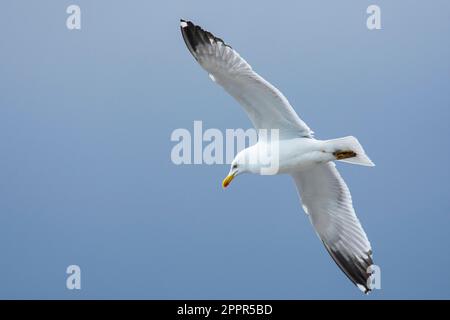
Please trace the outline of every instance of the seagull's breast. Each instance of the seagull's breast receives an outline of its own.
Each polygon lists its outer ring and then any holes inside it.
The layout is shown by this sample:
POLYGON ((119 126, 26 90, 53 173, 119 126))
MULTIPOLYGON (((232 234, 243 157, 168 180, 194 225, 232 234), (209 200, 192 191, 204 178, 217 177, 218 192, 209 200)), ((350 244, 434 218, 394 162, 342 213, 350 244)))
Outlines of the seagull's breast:
POLYGON ((270 147, 273 151, 272 162, 275 163, 277 159, 276 149, 278 149, 278 155, 279 171, 278 169, 279 174, 296 172, 307 169, 315 165, 333 160, 332 154, 325 152, 323 145, 323 141, 309 138, 294 138, 296 139, 281 140, 273 143, 279 145, 270 147))

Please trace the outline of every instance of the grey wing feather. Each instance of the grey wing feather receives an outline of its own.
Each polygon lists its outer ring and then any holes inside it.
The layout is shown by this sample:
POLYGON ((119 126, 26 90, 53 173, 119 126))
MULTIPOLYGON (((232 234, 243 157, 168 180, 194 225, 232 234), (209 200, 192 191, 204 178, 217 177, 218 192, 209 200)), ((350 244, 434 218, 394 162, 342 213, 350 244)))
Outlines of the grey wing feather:
POLYGON ((312 137, 313 132, 298 116, 283 94, 276 88, 255 72, 249 64, 232 48, 221 39, 189 21, 181 20, 181 33, 188 49, 197 61, 210 75, 213 80, 220 85, 243 106, 256 129, 279 129, 280 138, 291 137, 312 137))
POLYGON ((355 213, 352 203, 351 195, 347 186, 337 170, 333 162, 317 165, 311 169, 298 172, 293 175, 304 208, 310 218, 312 224, 327 250, 335 262, 353 283, 366 293, 371 290, 368 284, 368 280, 371 274, 369 268, 373 263, 371 245, 355 213))

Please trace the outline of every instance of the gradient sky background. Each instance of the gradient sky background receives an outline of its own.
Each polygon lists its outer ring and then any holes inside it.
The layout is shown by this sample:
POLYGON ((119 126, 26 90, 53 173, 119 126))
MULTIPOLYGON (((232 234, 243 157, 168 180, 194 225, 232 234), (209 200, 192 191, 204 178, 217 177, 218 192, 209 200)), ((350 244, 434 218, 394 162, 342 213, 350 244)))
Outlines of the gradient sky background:
POLYGON ((450 1, 245 1, 232 0, 215 4, 210 1, 89 1, 21 1, 2 1, 0 17, 0 298, 177 298, 190 299, 243 298, 266 299, 335 298, 365 299, 392 298, 450 298, 450 197, 449 190, 450 42, 450 1), (366 298, 340 271, 323 248, 301 208, 291 179, 287 176, 265 177, 242 175, 224 192, 219 184, 230 168, 226 165, 173 165, 170 158, 172 130, 179 128, 192 129, 194 120, 202 120, 205 128, 248 128, 252 126, 238 104, 208 78, 186 49, 179 31, 179 18, 191 19, 226 40, 260 73, 281 90, 320 139, 356 135, 377 166, 370 168, 341 164, 337 165, 353 193, 355 208, 373 246, 375 262, 382 268, 382 288, 366 298), (82 7, 82 30, 70 32, 65 26, 67 6, 74 3, 82 7), (375 2, 382 10, 382 31, 369 31, 366 27, 366 8, 375 2), (65 286, 67 265, 78 264, 82 271, 82 290, 68 291, 65 286))

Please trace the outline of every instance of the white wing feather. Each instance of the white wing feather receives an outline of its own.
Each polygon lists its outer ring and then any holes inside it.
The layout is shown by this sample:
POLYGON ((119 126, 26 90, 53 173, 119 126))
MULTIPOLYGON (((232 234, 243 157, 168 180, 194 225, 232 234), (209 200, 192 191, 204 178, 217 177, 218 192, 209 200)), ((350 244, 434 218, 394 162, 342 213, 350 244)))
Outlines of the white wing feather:
POLYGON ((368 267, 373 264, 371 247, 368 239, 355 213, 352 203, 351 195, 347 186, 337 170, 333 162, 328 162, 300 172, 293 174, 294 179, 300 195, 303 206, 310 218, 312 224, 326 248, 336 263, 349 278, 362 290, 367 293, 370 289, 367 283, 370 274, 368 267))
POLYGON ((313 132, 298 116, 288 101, 280 91, 252 70, 251 66, 234 50, 222 40, 189 21, 181 20, 181 31, 187 47, 198 62, 210 75, 211 79, 220 85, 243 106, 256 129, 279 129, 280 138, 299 137, 312 137, 313 132))

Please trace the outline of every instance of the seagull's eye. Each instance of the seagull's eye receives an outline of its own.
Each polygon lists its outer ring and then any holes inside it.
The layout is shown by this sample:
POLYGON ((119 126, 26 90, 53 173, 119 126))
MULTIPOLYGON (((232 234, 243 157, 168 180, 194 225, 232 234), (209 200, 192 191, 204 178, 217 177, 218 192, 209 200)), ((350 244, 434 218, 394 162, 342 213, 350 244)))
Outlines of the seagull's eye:
POLYGON ((235 163, 232 167, 232 169, 237 169, 238 165, 236 164, 235 163))

